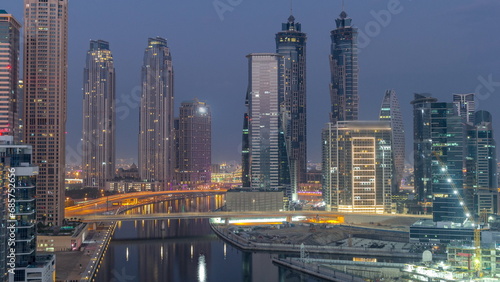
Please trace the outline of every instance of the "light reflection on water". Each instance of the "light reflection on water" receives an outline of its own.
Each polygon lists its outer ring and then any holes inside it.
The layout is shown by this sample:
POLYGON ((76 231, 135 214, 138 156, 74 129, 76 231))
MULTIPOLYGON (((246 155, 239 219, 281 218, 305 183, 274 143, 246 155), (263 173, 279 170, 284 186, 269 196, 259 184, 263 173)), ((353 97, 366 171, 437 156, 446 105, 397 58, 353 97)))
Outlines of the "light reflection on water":
MULTIPOLYGON (((118 224, 112 240, 98 274, 96 281, 136 281, 207 282, 242 281, 246 282, 305 281, 315 281, 287 271, 279 270, 271 261, 271 255, 264 253, 246 253, 227 245, 213 234, 206 219, 179 220, 171 219, 169 220, 160 220, 125 222, 118 224)), ((180 199, 144 206, 128 213, 137 213, 195 211, 203 211, 214 210, 223 204, 224 196, 205 196, 194 199, 180 199)))
POLYGON ((204 255, 200 255, 198 261, 198 281, 201 282, 206 282, 206 266, 205 257, 204 255))

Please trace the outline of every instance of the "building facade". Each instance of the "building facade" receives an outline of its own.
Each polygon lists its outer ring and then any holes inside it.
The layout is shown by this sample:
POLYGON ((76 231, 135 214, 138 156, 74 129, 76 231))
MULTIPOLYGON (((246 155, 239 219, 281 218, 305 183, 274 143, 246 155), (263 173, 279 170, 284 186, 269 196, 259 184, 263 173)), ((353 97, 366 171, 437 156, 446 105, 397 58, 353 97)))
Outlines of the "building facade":
POLYGON ((464 182, 464 187, 468 205, 472 207, 475 214, 485 213, 488 214, 496 214, 498 211, 498 177, 497 168, 496 145, 493 133, 492 118, 491 114, 486 111, 477 111, 474 116, 474 124, 467 124, 467 135, 466 178, 464 182))
POLYGON ((0 61, 0 134, 14 136, 17 140, 19 136, 19 100, 20 96, 19 91, 19 72, 20 42, 20 33, 21 25, 13 16, 4 10, 0 10, 0 58, 2 58, 0 61))
POLYGON ((65 127, 67 112, 67 81, 68 15, 68 0, 49 0, 45 1, 33 0, 24 0, 24 8, 24 97, 24 142, 33 146, 33 163, 39 167, 39 174, 37 180, 37 219, 55 225, 61 225, 64 218, 64 198, 65 154, 65 127))
POLYGON ((177 152, 179 154, 176 172, 176 182, 180 184, 195 185, 209 183, 211 182, 211 113, 210 106, 195 99, 181 103, 178 129, 176 133, 176 138, 178 143, 177 152))
POLYGON ((291 187, 295 196, 299 183, 306 183, 307 165, 307 142, 306 109, 307 102, 306 89, 306 34, 301 31, 301 24, 296 21, 292 14, 288 19, 288 22, 282 24, 282 31, 276 34, 276 53, 283 55, 283 60, 284 68, 279 69, 284 72, 279 75, 285 79, 283 86, 284 96, 284 108, 283 113, 287 118, 286 128, 284 128, 289 155, 289 160, 291 180, 291 187))
POLYGON ((465 197, 463 186, 464 179, 463 174, 465 154, 465 129, 463 125, 462 117, 458 116, 454 103, 436 102, 431 104, 430 116, 432 148, 430 153, 431 163, 431 185, 433 201, 433 220, 436 222, 442 221, 463 222, 465 218, 465 213, 460 198, 464 199, 465 197))
POLYGON ((347 17, 347 13, 343 11, 336 20, 336 29, 331 31, 331 38, 332 42, 330 59, 331 77, 330 92, 332 108, 331 111, 330 122, 335 123, 338 121, 358 120, 358 105, 359 101, 358 94, 358 65, 357 36, 358 32, 356 28, 352 26, 352 19, 347 17))
POLYGON ((141 180, 145 181, 158 182, 164 183, 164 189, 166 189, 172 184, 174 171, 174 108, 173 77, 174 77, 171 54, 167 44, 167 40, 160 37, 148 38, 148 46, 145 51, 142 72, 142 89, 140 115, 139 150, 139 169, 141 180))
MULTIPOLYGON (((32 281, 28 279, 34 276, 38 277, 39 281, 54 281, 55 277, 55 273, 54 256, 45 256, 41 257, 36 255, 36 194, 37 186, 36 182, 39 172, 38 167, 34 166, 32 162, 33 149, 30 145, 14 143, 12 136, 2 136, 0 139, 0 164, 8 173, 7 186, 8 190, 13 189, 8 197, 9 203, 13 203, 15 207, 7 216, 8 233, 15 236, 8 235, 10 238, 14 238, 15 246, 14 261, 15 259, 15 268, 8 264, 9 269, 15 269, 13 275, 9 270, 9 281, 32 281)), ((11 255, 8 247, 6 256, 10 261, 11 255)))
POLYGON ((115 72, 113 58, 108 42, 100 40, 90 40, 90 48, 87 53, 86 66, 84 70, 83 109, 83 162, 82 166, 84 187, 92 187, 100 189, 104 189, 106 181, 111 180, 115 174, 115 72))
POLYGON ((287 196, 291 197, 290 182, 290 175, 288 163, 287 151, 280 108, 284 101, 282 91, 280 91, 281 83, 279 75, 282 72, 278 69, 283 66, 282 62, 283 58, 280 54, 258 53, 248 54, 249 64, 248 109, 249 167, 250 186, 255 189, 272 189, 283 188, 288 189, 287 196))
POLYGON ((393 169, 392 194, 399 192, 404 170, 405 156, 405 136, 402 115, 396 94, 394 90, 388 90, 385 94, 381 107, 380 114, 380 121, 388 121, 391 123, 392 133, 392 149, 394 165, 393 164, 393 169))
POLYGON ((474 98, 475 94, 474 93, 471 93, 467 94, 453 94, 453 103, 454 103, 458 113, 458 115, 462 117, 466 123, 474 124, 475 107, 475 103, 474 98))
POLYGON ((322 134, 323 153, 323 197, 328 210, 344 212, 390 213, 391 209, 392 153, 392 135, 390 122, 382 121, 339 121, 335 124, 328 123, 322 134))
POLYGON ((432 203, 431 163, 432 140, 431 137, 431 104, 437 101, 437 99, 430 96, 430 94, 415 94, 414 99, 411 103, 413 106, 414 121, 413 119, 414 127, 413 141, 414 147, 414 184, 417 200, 422 203, 432 203))

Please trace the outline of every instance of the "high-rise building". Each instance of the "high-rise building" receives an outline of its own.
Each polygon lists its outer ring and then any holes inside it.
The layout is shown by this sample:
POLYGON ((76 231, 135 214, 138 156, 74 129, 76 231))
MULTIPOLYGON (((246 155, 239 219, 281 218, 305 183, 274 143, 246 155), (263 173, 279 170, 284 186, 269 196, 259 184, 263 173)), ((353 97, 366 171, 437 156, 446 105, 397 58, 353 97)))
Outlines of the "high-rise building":
POLYGON ((291 197, 290 182, 290 176, 286 146, 283 128, 283 122, 280 109, 284 101, 282 93, 280 90, 281 85, 279 68, 283 66, 283 58, 280 54, 260 53, 248 54, 249 66, 248 108, 249 164, 250 186, 255 189, 268 189, 287 188, 287 197, 291 197))
POLYGON ((453 94, 453 102, 455 105, 457 109, 458 115, 462 117, 466 123, 474 124, 475 107, 475 103, 474 98, 475 94, 474 93, 471 93, 467 94, 453 94))
POLYGON ((437 99, 432 97, 428 94, 414 94, 414 100, 410 103, 413 105, 414 123, 413 139, 414 145, 414 187, 417 199, 419 202, 432 203, 431 163, 432 142, 431 135, 431 107, 432 103, 437 102, 437 99))
POLYGON ((13 16, 4 10, 0 10, 0 98, 0 134, 14 136, 17 142, 19 135, 19 100, 20 96, 18 91, 19 73, 20 41, 20 33, 21 25, 13 16))
MULTIPOLYGON (((244 117, 242 135, 242 174, 241 178, 243 188, 244 187, 249 187, 251 186, 250 181, 250 149, 249 128, 249 117, 248 113, 244 113, 244 117)), ((246 105, 248 108, 248 96, 247 94, 246 105)))
POLYGON ((335 123, 328 123, 322 133, 323 185, 323 196, 327 210, 344 212, 390 213, 392 200, 391 195, 392 167, 392 136, 391 123, 387 121, 339 121, 335 123))
POLYGON ((181 103, 178 128, 176 132, 176 140, 178 140, 178 145, 177 150, 179 155, 178 160, 176 178, 176 182, 180 184, 192 184, 190 185, 202 184, 211 182, 211 113, 209 105, 194 98, 194 100, 181 103))
POLYGON ((306 183, 307 165, 307 155, 306 98, 306 34, 301 31, 301 24, 296 21, 292 14, 288 19, 288 22, 282 24, 282 31, 276 34, 276 53, 283 55, 284 68, 279 69, 284 72, 279 75, 284 78, 284 114, 287 118, 285 133, 289 157, 292 193, 296 195, 298 183, 306 183))
POLYGON ((167 40, 160 37, 148 38, 148 46, 145 51, 142 72, 142 89, 140 115, 139 150, 139 166, 140 176, 143 181, 162 182, 166 189, 172 184, 175 164, 174 147, 174 108, 173 79, 174 75, 170 50, 167 45, 167 40))
POLYGON ((33 146, 33 163, 39 167, 39 174, 37 180, 37 219, 55 225, 61 225, 64 217, 65 136, 65 127, 67 112, 67 85, 68 11, 68 0, 24 0, 24 7, 24 112, 24 142, 33 146))
POLYGON ((83 109, 83 162, 82 166, 83 174, 83 183, 84 187, 93 187, 104 190, 106 181, 111 180, 115 174, 115 72, 112 53, 109 48, 109 43, 101 40, 96 41, 90 40, 90 48, 87 53, 86 66, 84 70, 83 109))
POLYGON ((496 150, 496 143, 493 135, 492 118, 490 113, 486 111, 477 111, 474 117, 474 124, 467 124, 467 136, 466 179, 464 183, 465 192, 468 205, 471 206, 475 214, 485 213, 490 214, 496 214, 498 210, 498 182, 496 150))
POLYGON ((381 121, 388 121, 391 123, 392 133, 392 151, 394 164, 393 169, 392 194, 398 193, 404 171, 405 153, 405 136, 402 115, 396 93, 394 90, 387 90, 382 103, 379 117, 381 121))
POLYGON ((465 155, 465 129, 463 125, 462 117, 458 116, 456 109, 453 103, 436 102, 431 104, 430 116, 432 148, 430 156, 431 158, 431 182, 433 201, 433 220, 436 222, 442 221, 463 222, 465 218, 465 213, 458 196, 465 198, 463 187, 463 174, 465 155))
POLYGON ((7 253, 5 254, 8 259, 14 258, 15 262, 15 267, 7 263, 9 270, 9 281, 33 281, 29 278, 37 277, 37 281, 55 281, 55 258, 53 255, 37 256, 36 253, 36 183, 37 176, 39 172, 38 168, 32 164, 32 146, 24 144, 17 144, 13 142, 13 136, 0 136, 0 165, 7 174, 7 180, 4 187, 14 190, 8 194, 9 202, 15 206, 9 213, 7 222, 9 235, 10 238, 14 238, 15 247, 7 248, 7 253))
POLYGON ((336 29, 331 31, 331 38, 332 42, 330 59, 331 75, 330 93, 332 106, 330 117, 331 122, 354 120, 358 120, 358 72, 357 37, 358 32, 356 28, 352 26, 352 19, 347 17, 346 11, 342 11, 339 18, 336 21, 336 29))

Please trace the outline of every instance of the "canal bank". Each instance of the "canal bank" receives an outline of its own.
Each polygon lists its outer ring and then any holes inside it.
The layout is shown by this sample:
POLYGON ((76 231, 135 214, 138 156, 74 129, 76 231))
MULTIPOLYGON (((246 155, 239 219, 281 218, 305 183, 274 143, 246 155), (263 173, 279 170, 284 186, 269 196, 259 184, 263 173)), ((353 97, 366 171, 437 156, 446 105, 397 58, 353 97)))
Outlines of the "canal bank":
MULTIPOLYGON (((413 244, 397 242, 387 242, 383 243, 379 240, 352 238, 338 238, 339 240, 335 242, 339 246, 323 245, 318 244, 313 245, 298 241, 286 241, 290 238, 280 239, 280 235, 270 235, 265 231, 260 232, 257 238, 250 232, 236 232, 228 226, 224 225, 211 223, 210 225, 213 231, 223 240, 232 244, 245 251, 279 253, 300 253, 302 249, 311 254, 346 255, 364 257, 372 257, 396 259, 402 259, 406 261, 419 261, 422 257, 422 252, 411 252, 413 244), (287 243, 265 243, 266 236, 274 238, 287 243)), ((286 230, 289 233, 309 232, 302 229, 294 228, 286 230)), ((436 255, 434 259, 445 259, 445 255, 436 255)), ((379 230, 372 230, 371 233, 383 232, 379 230)), ((322 241, 321 238, 315 241, 322 241)), ((247 229, 250 227, 243 227, 247 229)))

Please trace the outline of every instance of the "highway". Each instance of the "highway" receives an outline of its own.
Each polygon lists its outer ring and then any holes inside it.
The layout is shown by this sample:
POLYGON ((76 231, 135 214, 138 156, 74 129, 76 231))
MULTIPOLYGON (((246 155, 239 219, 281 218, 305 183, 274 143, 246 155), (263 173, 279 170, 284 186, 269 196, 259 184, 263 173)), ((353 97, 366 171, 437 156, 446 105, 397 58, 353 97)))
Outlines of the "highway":
POLYGON ((65 208, 65 218, 80 218, 80 216, 101 214, 107 212, 116 211, 119 206, 113 206, 112 203, 129 199, 136 198, 139 200, 139 204, 143 204, 160 200, 168 200, 177 196, 201 196, 213 194, 225 193, 227 191, 222 189, 220 190, 178 190, 174 191, 140 192, 113 195, 90 200, 83 203, 65 208))
POLYGON ((322 211, 275 211, 257 212, 253 211, 247 212, 228 212, 222 211, 220 212, 194 212, 172 213, 137 214, 100 215, 90 215, 79 217, 85 222, 103 222, 149 220, 180 219, 209 218, 263 218, 261 217, 270 218, 280 218, 294 216, 299 216, 316 217, 317 215, 324 219, 326 217, 331 218, 335 218, 339 217, 339 214, 330 212, 322 211))

